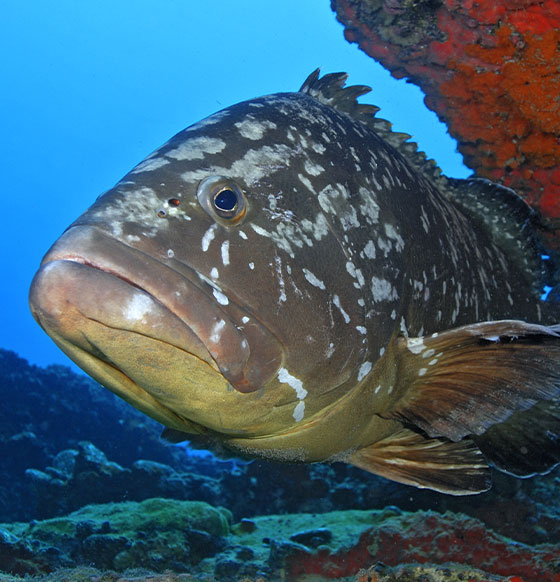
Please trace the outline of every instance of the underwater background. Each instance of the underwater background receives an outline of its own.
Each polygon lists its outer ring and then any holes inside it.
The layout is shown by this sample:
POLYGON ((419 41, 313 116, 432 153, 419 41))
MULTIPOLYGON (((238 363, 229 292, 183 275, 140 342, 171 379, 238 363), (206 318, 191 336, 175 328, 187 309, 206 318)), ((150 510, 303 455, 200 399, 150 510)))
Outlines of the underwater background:
POLYGON ((374 90, 361 101, 378 105, 397 131, 408 132, 448 176, 460 178, 470 175, 445 128, 425 106, 420 89, 396 78, 343 37, 343 29, 326 0, 286 1, 281 3, 212 1, 62 2, 8 2, 1 8, 0 29, 2 104, 0 108, 3 224, 1 249, 3 270, 0 357, 0 580, 29 574, 52 579, 280 580, 317 579, 377 580, 560 580, 560 512, 558 472, 524 481, 496 472, 491 491, 474 497, 457 498, 397 484, 342 464, 289 465, 218 458, 184 445, 172 446, 160 440, 161 426, 94 383, 63 355, 32 319, 27 303, 28 287, 44 253, 70 223, 133 166, 177 131, 230 104, 269 93, 297 90, 308 74, 320 65, 322 72, 347 71, 350 84, 370 84, 374 90))

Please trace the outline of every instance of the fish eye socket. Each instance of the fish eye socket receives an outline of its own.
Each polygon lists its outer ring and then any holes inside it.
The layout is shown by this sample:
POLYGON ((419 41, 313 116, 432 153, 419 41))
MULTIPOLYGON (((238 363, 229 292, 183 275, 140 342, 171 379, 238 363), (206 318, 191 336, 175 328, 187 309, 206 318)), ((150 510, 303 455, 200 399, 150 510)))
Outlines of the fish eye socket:
POLYGON ((228 178, 220 176, 210 176, 201 181, 198 188, 197 195, 198 201, 207 213, 220 223, 225 225, 236 224, 243 218, 246 212, 246 200, 244 192, 236 182, 228 178))

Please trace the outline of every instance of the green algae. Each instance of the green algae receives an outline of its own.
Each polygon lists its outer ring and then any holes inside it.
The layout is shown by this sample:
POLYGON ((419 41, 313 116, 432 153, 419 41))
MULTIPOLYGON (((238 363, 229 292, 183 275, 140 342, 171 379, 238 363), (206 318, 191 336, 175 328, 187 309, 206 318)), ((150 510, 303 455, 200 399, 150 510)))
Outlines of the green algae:
POLYGON ((27 567, 29 550, 42 557, 42 564, 49 563, 48 555, 54 555, 60 565, 89 564, 99 568, 120 570, 138 566, 160 571, 167 567, 182 571, 219 551, 224 544, 223 539, 229 534, 232 517, 229 511, 221 507, 215 508, 203 502, 182 501, 162 498, 154 498, 139 502, 125 502, 86 506, 64 517, 58 517, 28 524, 0 524, 0 528, 15 536, 21 549, 22 559, 18 562, 16 557, 11 571, 29 573, 27 567))
POLYGON ((294 514, 262 516, 251 518, 250 522, 256 527, 248 532, 243 522, 234 525, 231 532, 230 541, 238 545, 251 547, 258 557, 268 555, 270 550, 267 544, 263 544, 263 540, 289 540, 292 535, 299 531, 305 530, 326 528, 332 532, 332 538, 320 546, 332 552, 338 551, 342 548, 354 546, 362 533, 369 528, 376 527, 386 527, 392 518, 398 517, 400 524, 407 516, 397 509, 387 508, 383 510, 350 510, 336 511, 320 514, 294 514))
POLYGON ((0 524, 0 527, 20 537, 31 537, 52 543, 62 542, 67 537, 76 537, 79 528, 87 524, 93 529, 111 529, 131 539, 140 531, 164 532, 189 529, 199 529, 217 536, 224 536, 229 533, 232 516, 228 510, 220 507, 215 508, 204 502, 175 500, 160 498, 153 498, 140 502, 128 502, 88 505, 66 516, 54 518, 28 524, 20 523, 0 524))

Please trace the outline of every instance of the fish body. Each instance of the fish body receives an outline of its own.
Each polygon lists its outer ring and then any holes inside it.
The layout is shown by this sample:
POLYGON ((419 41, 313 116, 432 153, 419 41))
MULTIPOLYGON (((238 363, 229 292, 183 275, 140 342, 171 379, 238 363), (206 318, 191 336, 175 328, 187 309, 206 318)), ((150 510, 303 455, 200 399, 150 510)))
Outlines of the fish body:
POLYGON ((516 450, 529 438, 515 429, 536 414, 546 415, 548 435, 557 435, 556 398, 560 389, 560 345, 555 315, 538 297, 539 256, 532 243, 510 236, 508 228, 524 231, 532 212, 512 192, 483 181, 456 182, 441 178, 411 145, 372 115, 374 108, 355 102, 367 87, 343 87, 345 76, 313 73, 298 93, 278 93, 231 106, 180 132, 131 171, 72 224, 47 253, 30 289, 32 314, 63 351, 102 384, 177 433, 254 456, 291 461, 343 460, 402 482, 458 494, 482 491, 488 487, 488 458, 507 470, 522 473, 545 470, 559 461, 555 440, 541 431, 530 443, 551 452, 541 463, 517 463, 516 450), (496 462, 491 451, 500 437, 502 456, 496 462), (410 157, 431 171, 431 176, 408 161, 410 157), (498 198, 506 209, 492 206, 498 198))

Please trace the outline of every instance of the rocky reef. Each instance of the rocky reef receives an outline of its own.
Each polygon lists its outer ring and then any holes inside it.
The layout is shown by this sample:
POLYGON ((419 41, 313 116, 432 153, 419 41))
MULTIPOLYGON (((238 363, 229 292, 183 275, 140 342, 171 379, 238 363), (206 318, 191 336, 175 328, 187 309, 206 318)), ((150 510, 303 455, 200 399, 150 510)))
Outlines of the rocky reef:
POLYGON ((141 568, 160 573, 170 570, 196 575, 198 580, 302 580, 313 575, 320 579, 343 580, 347 579, 380 580, 386 579, 437 580, 426 573, 437 564, 446 564, 446 568, 439 568, 441 580, 474 580, 505 579, 530 582, 557 582, 560 578, 560 558, 557 545, 545 544, 531 547, 513 542, 486 529, 480 521, 459 514, 426 512, 403 512, 395 508, 372 511, 343 511, 320 514, 293 514, 262 516, 232 524, 232 516, 228 510, 201 502, 190 502, 156 498, 139 503, 127 502, 87 506, 67 516, 28 524, 4 524, 0 526, 0 568, 16 574, 38 574, 51 572, 62 566, 68 568, 90 566, 100 570, 119 572, 141 568), (414 565, 417 573, 403 578, 402 565, 414 565), (475 565, 479 572, 473 574, 471 565, 475 565), (401 568, 399 576, 393 572, 396 567, 401 568), (456 568, 453 564, 470 564, 456 568))
POLYGON ((560 582, 560 502, 557 495, 560 479, 558 472, 522 481, 496 472, 492 491, 473 497, 457 498, 399 485, 343 464, 284 465, 257 461, 222 460, 182 445, 172 446, 160 439, 161 426, 118 399, 92 381, 61 366, 35 368, 11 352, 0 350, 1 431, 0 532, 0 582, 22 575, 48 576, 51 580, 129 580, 133 578, 156 580, 303 580, 309 578, 370 581, 400 580, 468 580, 537 580, 560 582))
MULTIPOLYGON (((450 134, 457 139, 466 164, 478 175, 500 182, 517 190, 548 219, 550 228, 558 229, 560 221, 560 90, 560 4, 554 0, 479 1, 385 0, 332 0, 331 5, 339 20, 345 27, 345 37, 389 69, 396 78, 405 78, 420 86, 426 95, 425 102, 447 125, 450 134)), ((556 230, 556 246, 560 244, 556 230)))

